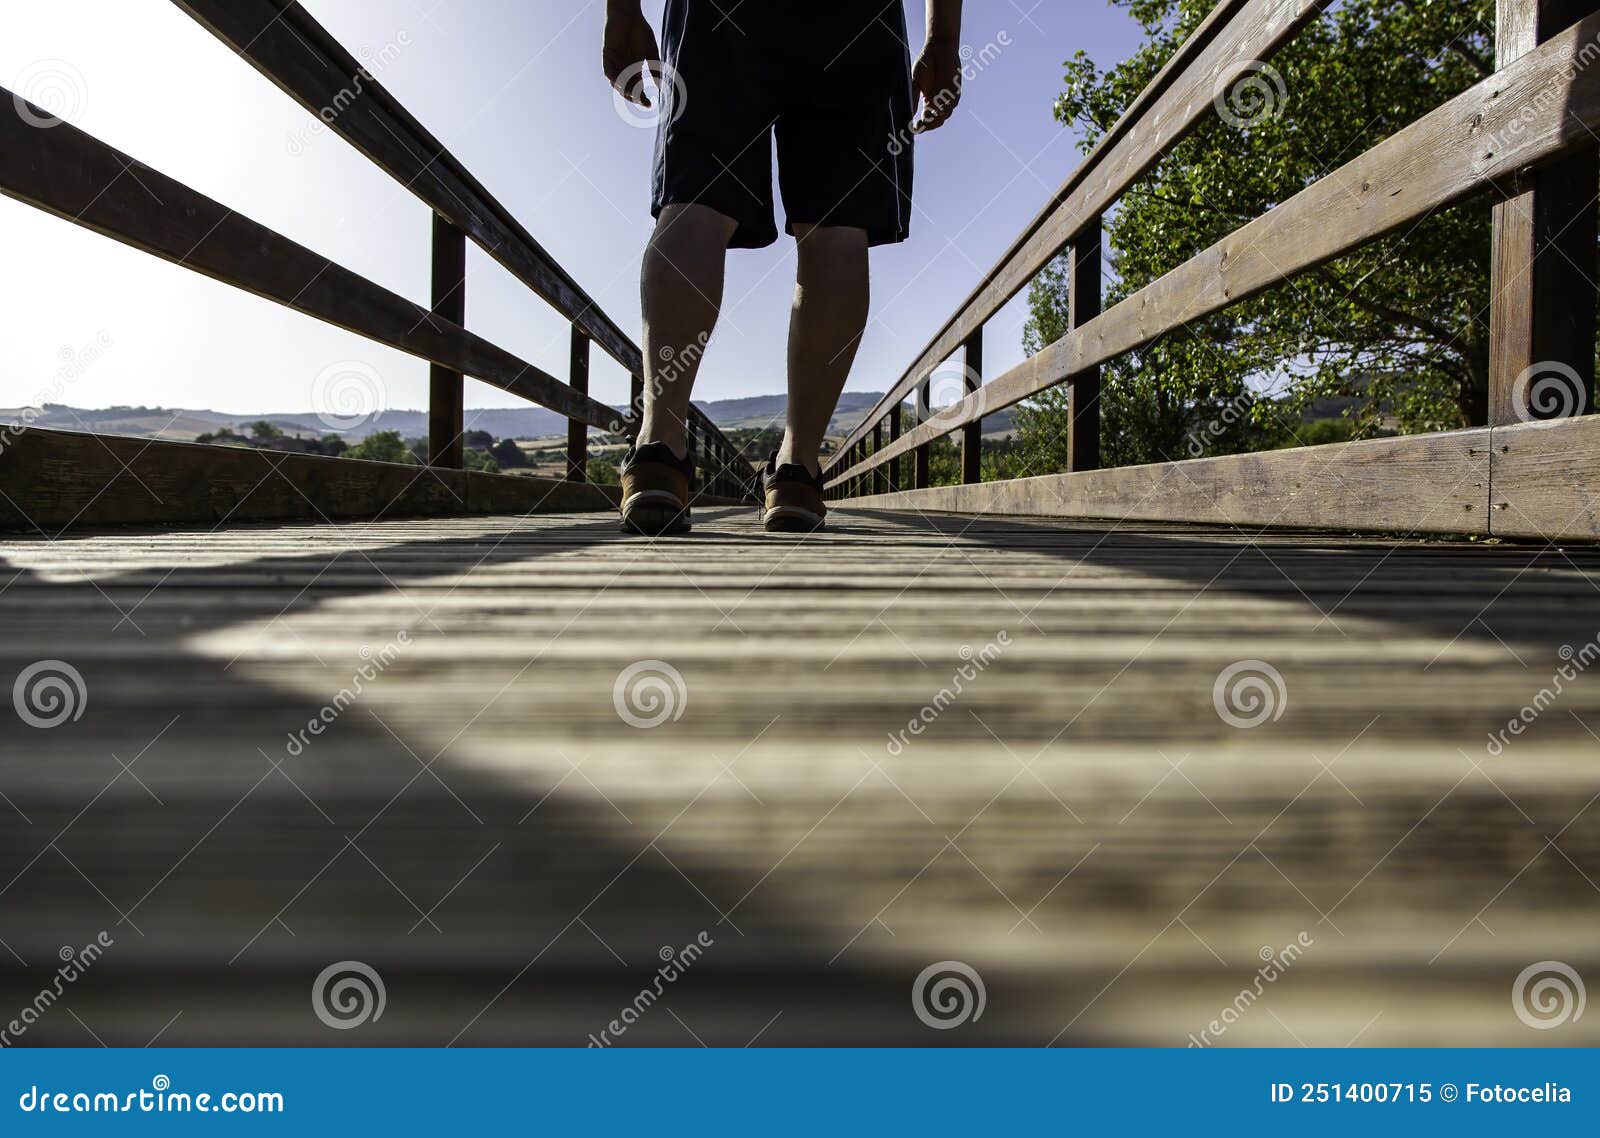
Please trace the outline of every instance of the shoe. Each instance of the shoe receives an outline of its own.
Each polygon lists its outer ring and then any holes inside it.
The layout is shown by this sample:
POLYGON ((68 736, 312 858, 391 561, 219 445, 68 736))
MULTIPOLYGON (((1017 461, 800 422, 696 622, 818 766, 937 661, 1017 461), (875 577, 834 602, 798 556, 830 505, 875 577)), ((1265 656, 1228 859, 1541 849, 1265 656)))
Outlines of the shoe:
POLYGON ((806 533, 824 529, 827 510, 822 481, 799 463, 778 465, 775 453, 770 456, 762 475, 763 507, 762 519, 767 532, 806 533))
POLYGON ((691 529, 690 498, 695 472, 693 461, 687 457, 679 459, 665 443, 652 443, 629 448, 621 467, 622 497, 621 501, 622 529, 627 532, 651 536, 686 533, 691 529))

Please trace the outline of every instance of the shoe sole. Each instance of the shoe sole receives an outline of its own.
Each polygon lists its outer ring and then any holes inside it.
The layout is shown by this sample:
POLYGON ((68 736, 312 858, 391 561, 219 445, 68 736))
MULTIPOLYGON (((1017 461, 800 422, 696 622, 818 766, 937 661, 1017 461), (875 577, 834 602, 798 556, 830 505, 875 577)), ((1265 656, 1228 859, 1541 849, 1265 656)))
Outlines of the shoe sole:
POLYGON ((807 533, 821 531, 827 526, 824 517, 798 507, 777 507, 765 511, 764 526, 767 532, 792 533, 807 533))
POLYGON ((645 536, 661 536, 687 533, 693 528, 689 508, 668 491, 642 491, 623 501, 621 526, 624 532, 645 536))

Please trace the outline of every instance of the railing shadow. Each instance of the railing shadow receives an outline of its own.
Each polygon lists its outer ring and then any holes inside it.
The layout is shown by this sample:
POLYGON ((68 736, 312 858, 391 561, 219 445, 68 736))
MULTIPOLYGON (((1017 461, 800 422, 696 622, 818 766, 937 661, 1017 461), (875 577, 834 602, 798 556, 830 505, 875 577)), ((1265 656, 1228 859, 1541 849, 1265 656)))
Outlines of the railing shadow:
MULTIPOLYGON (((45 653, 73 663, 88 693, 83 716, 53 729, 12 731, 0 747, 0 785, 16 813, 0 831, 0 1008, 27 1007, 52 981, 59 946, 89 944, 103 929, 115 943, 16 1043, 33 1044, 235 1044, 586 1044, 655 985, 663 948, 713 941, 616 1042, 667 1045, 834 1042, 953 1043, 909 1015, 910 971, 834 959, 842 945, 804 912, 752 887, 760 867, 728 865, 655 833, 688 803, 669 796, 631 821, 579 777, 551 779, 532 773, 569 767, 536 719, 526 722, 525 749, 486 766, 406 732, 388 699, 381 718, 363 695, 341 707, 336 686, 358 668, 347 623, 311 644, 304 616, 374 603, 412 640, 371 688, 421 682, 425 654, 473 628, 443 607, 426 618, 394 591, 472 568, 488 574, 617 539, 612 520, 428 539, 209 565, 174 565, 73 582, 20 570, 0 579, 8 625, 7 674, 45 653), (326 1029, 307 1004, 313 981, 323 966, 356 959, 384 977, 388 1001, 381 1019, 349 1032, 326 1029), (267 621, 245 660, 194 647, 228 629, 267 621), (328 667, 301 682, 271 661, 276 637, 295 659, 328 651, 328 667), (305 732, 337 707, 322 735, 305 732)), ((430 674, 429 683, 469 685, 487 705, 496 686, 467 668, 430 674)), ((1016 1040, 1015 1030, 996 1014, 959 1042, 1016 1040)), ((551 708, 560 701, 521 693, 488 714, 551 708)), ((214 540, 256 542, 270 526, 223 530, 214 540)), ((642 733, 620 724, 595 745, 634 744, 642 733)), ((57 539, 84 558, 94 535, 57 539)))

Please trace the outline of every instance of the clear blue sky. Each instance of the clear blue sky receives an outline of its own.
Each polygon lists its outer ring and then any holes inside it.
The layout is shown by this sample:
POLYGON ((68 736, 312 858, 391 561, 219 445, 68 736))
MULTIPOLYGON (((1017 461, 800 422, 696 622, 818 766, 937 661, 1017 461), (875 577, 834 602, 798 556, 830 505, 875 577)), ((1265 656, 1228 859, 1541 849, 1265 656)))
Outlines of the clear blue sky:
MULTIPOLYGON (((428 297, 428 211, 329 132, 309 133, 313 119, 165 0, 15 0, 0 6, 0 82, 14 90, 54 90, 66 120, 205 193, 421 303, 428 297)), ((306 7, 361 58, 392 57, 378 77, 471 168, 626 329, 638 327, 637 263, 651 226, 648 211, 652 133, 621 122, 598 67, 602 0, 307 0, 306 7)), ((0 407, 50 400, 94 407, 118 403, 214 408, 231 412, 306 410, 318 374, 353 360, 379 372, 392 409, 426 405, 426 365, 0 198, 0 242, 9 263, 0 278, 0 407), (98 341, 89 361, 56 389, 63 358, 98 341)), ((975 49, 1011 41, 970 86, 955 121, 917 146, 917 210, 910 243, 874 251, 874 313, 849 388, 880 391, 896 377, 1080 158, 1073 137, 1050 118, 1064 60, 1080 46, 1103 64, 1125 57, 1137 41, 1131 20, 1103 0, 969 0, 964 41, 975 49)), ((724 319, 703 366, 697 400, 780 392, 794 249, 786 237, 770 249, 732 255, 724 319)), ((546 306, 475 250, 469 263, 468 325, 558 376, 566 373, 567 328, 546 306)), ((986 356, 991 374, 1021 359, 1022 302, 1016 301, 989 325, 986 356)), ((626 399, 622 369, 596 359, 595 394, 616 403, 626 399)), ((469 384, 469 406, 515 406, 518 401, 490 387, 469 384)), ((924 20, 922 0, 906 0, 915 46, 924 20)), ((646 12, 657 24, 662 0, 646 0, 646 12)))

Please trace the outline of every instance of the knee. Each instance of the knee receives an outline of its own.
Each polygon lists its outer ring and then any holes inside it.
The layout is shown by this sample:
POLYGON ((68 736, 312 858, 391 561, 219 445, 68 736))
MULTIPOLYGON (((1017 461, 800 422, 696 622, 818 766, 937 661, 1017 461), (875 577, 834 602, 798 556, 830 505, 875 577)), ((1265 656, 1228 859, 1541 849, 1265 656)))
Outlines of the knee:
POLYGON ((868 257, 868 236, 866 230, 852 227, 810 225, 796 227, 797 248, 801 262, 836 267, 865 269, 868 257))
POLYGON ((647 256, 677 258, 681 257, 722 258, 738 226, 734 220, 708 207, 697 205, 675 205, 664 206, 658 218, 648 246, 647 256))

